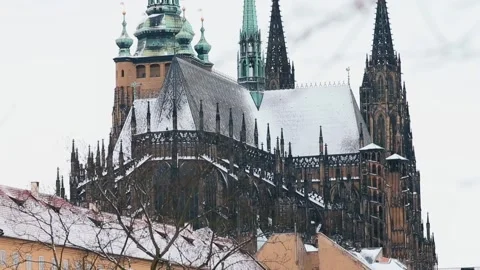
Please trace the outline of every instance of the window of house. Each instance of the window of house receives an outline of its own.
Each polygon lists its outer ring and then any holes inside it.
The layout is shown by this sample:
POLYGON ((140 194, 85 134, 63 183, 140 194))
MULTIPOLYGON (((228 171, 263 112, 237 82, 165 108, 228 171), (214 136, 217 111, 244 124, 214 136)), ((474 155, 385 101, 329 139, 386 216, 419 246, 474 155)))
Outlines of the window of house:
POLYGON ((77 261, 75 263, 75 270, 82 270, 82 266, 81 262, 77 261))
POLYGON ((56 262, 55 258, 52 258, 51 263, 51 270, 58 270, 56 266, 56 262))
POLYGON ((69 270, 69 267, 68 260, 63 260, 62 266, 63 270, 69 270))
POLYGON ((123 69, 121 72, 121 77, 124 77, 125 75, 125 73, 123 69))
POLYGON ((29 254, 27 254, 26 257, 26 269, 28 270, 32 270, 32 256, 29 254))
POLYGON ((12 262, 13 266, 18 266, 19 262, 19 254, 16 252, 15 251, 12 255, 12 262))
POLYGON ((160 65, 158 64, 152 64, 150 67, 150 77, 160 77, 160 65))
POLYGON ((2 250, 0 250, 0 266, 6 266, 6 251, 2 250))
POLYGON ((137 78, 145 78, 146 76, 146 69, 144 65, 140 65, 136 67, 136 72, 137 78))
POLYGON ((38 269, 41 270, 45 270, 44 262, 44 258, 43 256, 39 256, 38 263, 38 269))

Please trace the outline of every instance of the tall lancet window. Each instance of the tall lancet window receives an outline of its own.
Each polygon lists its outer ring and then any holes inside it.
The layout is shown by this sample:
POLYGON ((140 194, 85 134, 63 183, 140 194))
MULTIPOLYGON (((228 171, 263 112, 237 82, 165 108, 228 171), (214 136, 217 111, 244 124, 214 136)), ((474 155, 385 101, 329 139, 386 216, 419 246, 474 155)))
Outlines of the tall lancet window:
POLYGON ((376 124, 375 126, 376 130, 374 130, 376 136, 375 137, 375 143, 382 147, 386 147, 386 139, 385 120, 384 118, 381 114, 377 119, 376 124))

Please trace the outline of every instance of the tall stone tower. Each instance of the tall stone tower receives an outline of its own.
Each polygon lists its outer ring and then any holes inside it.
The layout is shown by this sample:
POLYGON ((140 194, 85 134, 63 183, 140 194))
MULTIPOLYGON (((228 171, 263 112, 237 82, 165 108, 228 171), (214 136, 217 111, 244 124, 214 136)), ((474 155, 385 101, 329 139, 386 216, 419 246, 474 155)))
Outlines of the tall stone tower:
POLYGON ((360 88, 360 105, 362 114, 367 124, 375 144, 379 145, 386 149, 389 154, 396 153, 412 161, 415 161, 410 124, 410 119, 405 84, 402 85, 401 60, 394 50, 386 0, 378 0, 377 6, 374 36, 371 56, 367 56, 365 71, 362 84, 360 88))
MULTIPOLYGON (((138 42, 135 54, 131 56, 130 49, 133 44, 133 39, 129 37, 126 29, 125 10, 123 13, 122 34, 116 41, 120 53, 114 60, 116 64, 116 82, 112 120, 112 134, 113 144, 117 140, 134 99, 157 97, 166 77, 173 57, 179 55, 195 57, 191 44, 194 34, 190 24, 182 13, 179 0, 148 0, 145 19, 139 24, 135 33, 138 42)), ((211 69, 212 63, 207 64, 211 69)))
POLYGON ((243 21, 243 25, 240 34, 240 50, 238 54, 237 64, 238 72, 238 83, 242 85, 251 91, 263 91, 265 87, 265 68, 263 56, 261 52, 261 36, 257 21, 255 0, 244 0, 243 21))
POLYGON ((286 42, 284 34, 279 2, 279 0, 273 0, 271 14, 269 35, 267 53, 265 74, 266 76, 266 83, 265 88, 266 90, 287 89, 293 89, 295 86, 295 71, 293 63, 290 63, 287 54, 286 42))

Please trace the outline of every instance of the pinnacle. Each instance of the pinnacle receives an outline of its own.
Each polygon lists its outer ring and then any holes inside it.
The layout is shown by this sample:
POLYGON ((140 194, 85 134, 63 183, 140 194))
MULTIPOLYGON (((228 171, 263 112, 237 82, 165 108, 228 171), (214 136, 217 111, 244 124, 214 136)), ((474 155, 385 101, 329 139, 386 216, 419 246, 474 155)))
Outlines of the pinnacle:
POLYGON ((246 34, 253 34, 257 32, 258 30, 258 26, 256 10, 256 5, 255 0, 244 0, 243 21, 243 23, 242 32, 246 34))
POLYGON ((389 16, 387 7, 386 0, 378 0, 377 5, 374 34, 372 50, 372 60, 374 64, 384 63, 387 64, 396 64, 396 58, 393 43, 390 24, 389 20, 389 16))

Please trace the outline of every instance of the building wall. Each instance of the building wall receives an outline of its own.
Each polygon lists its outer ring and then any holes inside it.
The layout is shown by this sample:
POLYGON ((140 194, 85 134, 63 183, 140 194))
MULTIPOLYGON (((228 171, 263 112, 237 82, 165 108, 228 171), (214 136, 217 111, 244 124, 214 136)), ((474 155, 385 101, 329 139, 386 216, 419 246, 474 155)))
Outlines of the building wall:
POLYGON ((114 103, 112 117, 112 123, 114 139, 117 138, 123 126, 125 120, 132 105, 134 98, 134 91, 136 99, 157 97, 164 82, 170 66, 170 62, 163 62, 141 63, 136 64, 130 61, 116 62, 116 85, 114 95, 114 103), (138 84, 133 88, 134 83, 138 84))
MULTIPOLYGON (((53 248, 45 244, 38 243, 4 237, 0 237, 0 269, 20 269, 31 270, 64 269, 80 270, 87 269, 97 270, 106 269, 113 269, 115 265, 96 254, 82 250, 72 248, 57 246, 53 248), (55 263, 59 267, 52 268, 55 263)), ((136 270, 151 269, 151 261, 132 258, 123 257, 124 262, 124 267, 129 267, 136 270)), ((184 267, 173 266, 169 269, 189 269, 184 267)), ((166 266, 157 269, 167 269, 166 266)))
POLYGON ((342 248, 324 235, 322 234, 318 234, 318 255, 319 269, 338 270, 343 270, 347 269, 352 270, 357 270, 370 269, 364 265, 360 262, 351 254, 347 251, 342 248))
POLYGON ((131 87, 134 82, 142 86, 137 87, 139 97, 151 97, 158 94, 158 92, 162 86, 169 68, 171 62, 163 62, 145 63, 135 64, 131 62, 118 62, 116 65, 116 87, 131 87))
POLYGON ((292 233, 285 234, 275 234, 269 238, 269 239, 257 253, 256 258, 266 266, 269 270, 277 270, 314 269, 312 268, 306 268, 305 265, 306 260, 305 259, 307 253, 304 247, 302 239, 299 236, 292 233))

